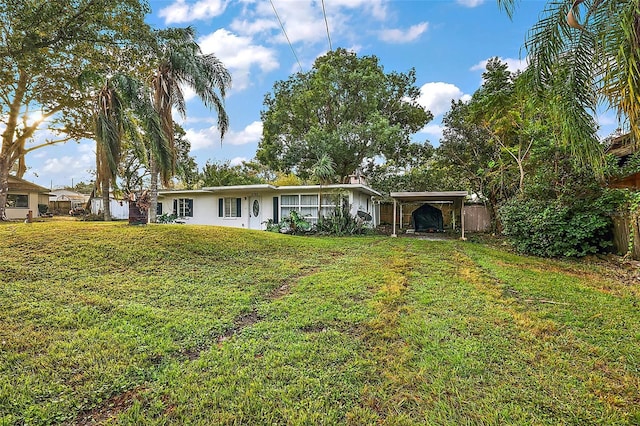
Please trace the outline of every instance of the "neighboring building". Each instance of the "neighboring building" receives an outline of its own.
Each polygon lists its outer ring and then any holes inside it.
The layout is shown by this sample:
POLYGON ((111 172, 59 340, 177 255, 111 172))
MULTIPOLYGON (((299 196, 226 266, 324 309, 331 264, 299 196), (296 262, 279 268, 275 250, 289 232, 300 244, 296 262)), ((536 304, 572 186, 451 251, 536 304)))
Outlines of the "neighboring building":
MULTIPOLYGON (((638 150, 638 146, 634 141, 630 133, 626 133, 612 139, 610 144, 607 148, 605 152, 618 158, 618 166, 622 168, 638 150)), ((622 176, 609 180, 609 186, 613 188, 627 188, 633 190, 640 190, 640 172, 634 172, 624 176, 622 176)))
MULTIPOLYGON (((112 218, 118 220, 127 220, 129 217, 129 204, 128 200, 119 200, 114 197, 113 194, 110 194, 109 202, 110 214, 112 218)), ((91 214, 101 215, 103 210, 103 201, 102 197, 96 197, 91 199, 91 214)))
POLYGON ((351 184, 314 185, 296 186, 277 186, 266 184, 211 187, 195 190, 159 191, 157 214, 175 214, 186 224, 215 225, 251 229, 265 229, 268 219, 278 224, 280 219, 289 215, 291 211, 296 211, 313 223, 317 221, 319 211, 324 217, 334 208, 339 198, 347 202, 352 215, 357 215, 359 211, 371 214, 373 226, 379 225, 379 203, 373 199, 381 197, 378 192, 363 184, 351 184), (319 210, 321 199, 322 205, 319 210))
POLYGON ((83 209, 86 205, 89 199, 88 195, 65 189, 57 189, 49 191, 49 196, 48 203, 50 212, 59 215, 68 215, 72 209, 83 209))
POLYGON ((33 217, 38 216, 39 212, 38 205, 47 206, 49 197, 49 191, 48 189, 22 179, 13 176, 9 176, 9 189, 7 199, 5 212, 8 219, 25 219, 31 210, 33 217))

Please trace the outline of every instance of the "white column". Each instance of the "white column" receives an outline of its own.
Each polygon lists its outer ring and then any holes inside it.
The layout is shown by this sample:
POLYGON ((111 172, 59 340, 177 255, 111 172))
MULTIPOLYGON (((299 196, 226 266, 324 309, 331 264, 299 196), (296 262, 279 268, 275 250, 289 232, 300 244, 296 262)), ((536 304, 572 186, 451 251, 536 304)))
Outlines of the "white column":
POLYGON ((396 230, 396 217, 397 203, 395 198, 394 200, 393 221, 393 233, 392 231, 391 237, 397 237, 396 230))
POLYGON ((461 204, 461 218, 462 236, 462 240, 465 240, 465 217, 464 204, 464 200, 461 204))

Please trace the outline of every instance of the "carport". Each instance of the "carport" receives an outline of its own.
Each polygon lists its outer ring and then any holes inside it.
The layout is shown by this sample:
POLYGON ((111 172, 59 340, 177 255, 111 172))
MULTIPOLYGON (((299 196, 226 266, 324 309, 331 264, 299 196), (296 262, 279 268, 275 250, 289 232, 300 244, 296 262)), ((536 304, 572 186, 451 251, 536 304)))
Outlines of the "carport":
MULTIPOLYGON (((400 228, 402 228, 403 204, 416 203, 452 204, 454 211, 457 210, 460 212, 461 221, 462 239, 465 239, 464 220, 464 201, 467 196, 467 191, 445 191, 443 192, 391 192, 390 195, 394 202, 393 219, 393 230, 392 237, 397 237, 396 228, 398 204, 400 208, 400 228)), ((455 230, 455 214, 453 225, 455 230)))

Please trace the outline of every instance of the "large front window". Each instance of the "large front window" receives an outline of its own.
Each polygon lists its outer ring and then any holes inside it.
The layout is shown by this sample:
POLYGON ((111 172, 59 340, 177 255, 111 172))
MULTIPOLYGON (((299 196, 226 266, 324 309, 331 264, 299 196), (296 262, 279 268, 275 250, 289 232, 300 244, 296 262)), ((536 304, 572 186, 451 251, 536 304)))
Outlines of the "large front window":
POLYGON ((5 208, 28 208, 28 195, 18 194, 8 194, 6 203, 5 208))
MULTIPOLYGON (((312 222, 316 222, 318 218, 319 202, 320 198, 318 194, 299 194, 294 195, 282 195, 280 199, 280 217, 289 217, 291 211, 295 211, 306 219, 312 222)), ((327 216, 335 207, 337 202, 341 197, 336 194, 322 193, 322 208, 320 212, 322 216, 327 216)))
POLYGON ((193 217, 193 199, 175 199, 174 202, 174 214, 179 217, 193 217))
POLYGON ((233 218, 240 217, 240 203, 238 202, 239 198, 224 198, 224 217, 229 218, 233 218))

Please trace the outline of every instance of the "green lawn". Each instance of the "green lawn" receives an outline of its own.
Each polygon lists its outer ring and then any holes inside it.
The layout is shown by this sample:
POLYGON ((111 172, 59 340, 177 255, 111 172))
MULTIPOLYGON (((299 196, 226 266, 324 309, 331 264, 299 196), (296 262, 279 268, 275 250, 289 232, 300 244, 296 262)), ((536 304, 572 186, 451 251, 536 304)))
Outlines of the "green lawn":
POLYGON ((0 425, 43 424, 104 424, 365 425, 640 424, 640 285, 616 280, 601 266, 523 257, 475 243, 380 237, 342 238, 295 237, 224 228, 171 225, 132 227, 122 223, 65 222, 0 224, 0 425))

